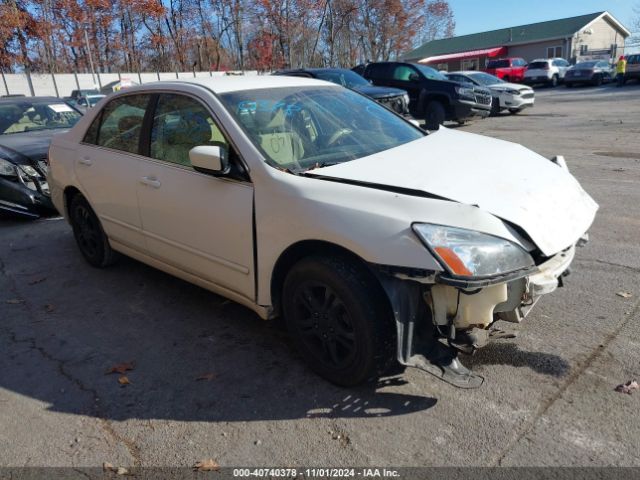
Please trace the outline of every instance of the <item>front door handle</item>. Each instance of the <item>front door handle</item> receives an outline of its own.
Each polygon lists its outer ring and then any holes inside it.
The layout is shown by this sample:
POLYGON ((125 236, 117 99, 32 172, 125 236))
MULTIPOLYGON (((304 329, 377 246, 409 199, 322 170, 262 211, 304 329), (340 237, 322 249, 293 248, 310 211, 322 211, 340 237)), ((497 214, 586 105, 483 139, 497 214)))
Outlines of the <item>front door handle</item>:
POLYGON ((161 182, 159 181, 154 177, 145 176, 140 179, 140 182, 145 185, 155 188, 160 188, 161 184, 161 182))
POLYGON ((79 161, 79 163, 86 166, 90 166, 92 165, 92 161, 89 156, 83 156, 79 161))

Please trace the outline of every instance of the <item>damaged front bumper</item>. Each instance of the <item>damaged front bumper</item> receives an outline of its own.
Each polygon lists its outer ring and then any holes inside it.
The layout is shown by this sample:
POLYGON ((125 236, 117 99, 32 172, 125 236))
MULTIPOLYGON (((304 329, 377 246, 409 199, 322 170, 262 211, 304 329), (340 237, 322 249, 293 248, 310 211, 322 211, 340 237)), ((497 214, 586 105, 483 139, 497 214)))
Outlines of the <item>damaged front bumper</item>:
MULTIPOLYGON (((381 275, 381 281, 391 301, 396 322, 398 342, 397 357, 401 364, 422 369, 458 387, 465 388, 478 388, 484 379, 465 368, 457 357, 458 352, 471 353, 487 344, 489 340, 489 328, 496 320, 501 320, 518 323, 526 317, 541 296, 552 292, 563 285, 563 279, 569 272, 569 267, 575 256, 576 246, 572 246, 541 263, 535 268, 491 279, 478 281, 464 281, 436 274, 420 277, 403 272, 381 275)), ((586 234, 577 245, 583 245, 587 239, 586 234)))
POLYGON ((28 218, 38 218, 41 216, 56 214, 56 210, 51 200, 49 193, 48 185, 44 177, 29 177, 25 175, 19 175, 15 177, 0 177, 0 212, 3 212, 28 218))

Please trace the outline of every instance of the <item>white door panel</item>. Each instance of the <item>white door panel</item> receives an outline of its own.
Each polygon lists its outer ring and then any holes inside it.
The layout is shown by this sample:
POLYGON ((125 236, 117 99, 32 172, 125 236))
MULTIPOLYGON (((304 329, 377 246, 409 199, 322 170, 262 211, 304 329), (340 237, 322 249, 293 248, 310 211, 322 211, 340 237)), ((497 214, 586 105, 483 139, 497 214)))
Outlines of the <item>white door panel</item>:
POLYGON ((141 230, 142 225, 138 209, 137 186, 139 176, 139 165, 140 157, 136 155, 84 144, 80 144, 78 148, 75 169, 76 174, 82 188, 88 198, 90 204, 97 214, 107 235, 117 241, 138 249, 144 248, 144 237, 141 230))
POLYGON ((253 189, 252 185, 194 172, 190 167, 183 167, 152 160, 142 160, 137 185, 142 224, 146 240, 147 249, 152 256, 197 276, 237 292, 251 299, 255 297, 253 258, 252 210, 253 206, 253 189))

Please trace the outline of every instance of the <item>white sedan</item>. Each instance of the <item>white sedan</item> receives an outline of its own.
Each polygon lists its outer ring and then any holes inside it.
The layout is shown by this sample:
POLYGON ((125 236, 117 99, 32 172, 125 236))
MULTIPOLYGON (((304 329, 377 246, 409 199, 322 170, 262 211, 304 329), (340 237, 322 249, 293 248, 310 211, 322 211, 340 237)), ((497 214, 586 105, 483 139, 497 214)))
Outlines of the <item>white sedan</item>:
POLYGON ((70 132, 56 137, 51 144, 49 180, 53 202, 71 224, 80 252, 92 266, 107 267, 121 253, 241 303, 265 319, 283 315, 295 344, 312 369, 335 384, 354 385, 381 373, 395 359, 404 365, 418 367, 460 387, 478 387, 483 379, 464 367, 457 358, 458 351, 470 353, 488 342, 489 327, 497 320, 520 322, 540 296, 557 289, 574 256, 575 249, 593 222, 597 206, 569 172, 562 158, 547 159, 516 144, 447 129, 429 134, 368 98, 337 85, 310 79, 273 76, 193 79, 136 86, 115 94, 85 115, 70 132))
POLYGON ((535 93, 532 87, 520 84, 507 82, 493 75, 484 72, 476 71, 460 71, 446 74, 449 79, 463 83, 470 83, 476 85, 485 87, 492 91, 493 98, 491 115, 496 115, 504 110, 508 110, 511 114, 516 114, 527 108, 533 107, 535 100, 535 93))

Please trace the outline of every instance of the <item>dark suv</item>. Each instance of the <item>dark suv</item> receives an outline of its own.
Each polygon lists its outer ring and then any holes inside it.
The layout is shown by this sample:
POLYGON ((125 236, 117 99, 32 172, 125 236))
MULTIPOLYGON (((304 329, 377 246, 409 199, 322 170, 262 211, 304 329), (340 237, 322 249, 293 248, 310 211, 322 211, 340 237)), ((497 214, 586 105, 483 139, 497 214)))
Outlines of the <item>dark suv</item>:
POLYGON ((375 100, 381 104, 401 115, 409 115, 408 107, 409 99, 407 92, 400 89, 375 86, 358 74, 353 71, 347 69, 333 68, 308 68, 304 69, 285 70, 276 72, 273 75, 281 75, 314 78, 331 82, 354 90, 375 100))
POLYGON ((400 88, 408 92, 410 101, 409 106, 410 113, 416 118, 424 119, 427 129, 436 130, 446 120, 457 121, 460 125, 473 116, 487 117, 490 113, 492 98, 491 92, 486 88, 459 83, 449 80, 433 68, 418 64, 398 62, 377 62, 366 65, 362 75, 376 85, 400 88))
POLYGON ((625 83, 627 80, 634 79, 640 81, 640 54, 633 54, 626 57, 627 61, 626 72, 624 78, 625 83))

